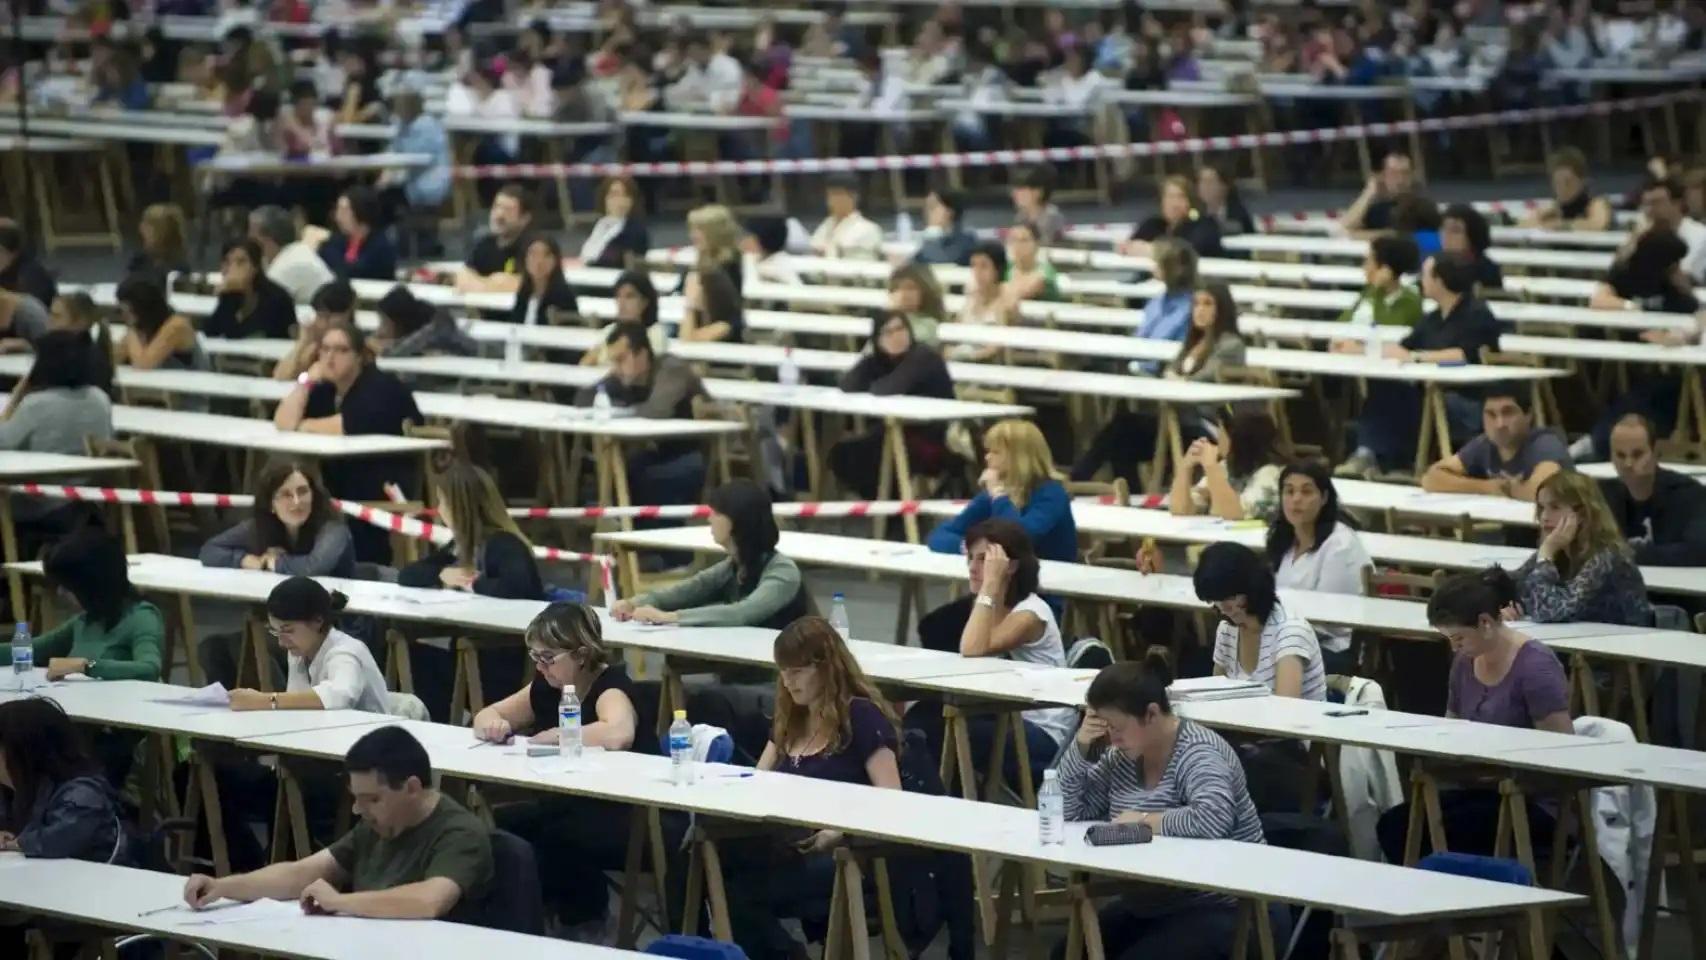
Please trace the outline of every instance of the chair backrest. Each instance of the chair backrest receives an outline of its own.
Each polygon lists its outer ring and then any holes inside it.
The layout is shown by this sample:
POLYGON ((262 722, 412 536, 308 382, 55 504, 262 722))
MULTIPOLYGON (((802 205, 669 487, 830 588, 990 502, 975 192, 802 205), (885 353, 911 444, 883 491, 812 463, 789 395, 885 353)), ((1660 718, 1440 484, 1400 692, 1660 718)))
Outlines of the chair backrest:
POLYGON ((692 731, 692 741, 695 760, 704 763, 728 763, 733 760, 735 748, 734 740, 725 728, 709 724, 694 724, 692 731))
POLYGON ((1518 860, 1451 852, 1430 854, 1417 862, 1417 868, 1457 876, 1528 886, 1533 884, 1533 873, 1518 860))
POLYGON ((1114 657, 1107 644, 1094 637, 1087 637, 1075 641, 1066 653, 1066 665, 1071 668, 1101 669, 1114 664, 1114 657))
POLYGON ((1653 604, 1654 624, 1656 628, 1663 630, 1688 631, 1691 625, 1688 612, 1681 607, 1671 604, 1653 604))
POLYGON ((494 829, 491 833, 494 875, 479 926, 541 936, 544 932, 544 909, 535 853, 531 844, 520 837, 503 830, 494 829))
POLYGON ((388 692, 387 697, 387 715, 409 720, 430 721, 430 713, 419 697, 407 692, 388 692))
POLYGON ((648 944, 644 951, 648 954, 685 960, 747 960, 745 952, 735 944, 702 937, 677 934, 671 934, 659 938, 648 944))

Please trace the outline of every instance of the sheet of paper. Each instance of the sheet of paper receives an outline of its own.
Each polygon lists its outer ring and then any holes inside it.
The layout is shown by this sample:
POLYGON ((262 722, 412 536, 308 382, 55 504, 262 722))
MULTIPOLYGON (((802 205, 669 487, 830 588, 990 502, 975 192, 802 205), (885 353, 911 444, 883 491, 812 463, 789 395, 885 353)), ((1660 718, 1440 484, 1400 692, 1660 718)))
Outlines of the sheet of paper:
POLYGON ((263 899, 247 903, 223 900, 199 911, 186 906, 174 906, 155 915, 163 921, 178 926, 201 926, 288 920, 299 918, 303 915, 299 903, 294 900, 277 900, 263 899))
POLYGON ((221 683, 216 681, 196 690, 188 692, 180 696, 159 699, 154 702, 178 705, 213 707, 227 707, 230 703, 230 693, 221 683))
POLYGON ((442 590, 440 591, 422 591, 407 593, 399 593, 393 599, 418 606, 440 606, 460 603, 468 599, 469 595, 461 591, 453 590, 442 590))

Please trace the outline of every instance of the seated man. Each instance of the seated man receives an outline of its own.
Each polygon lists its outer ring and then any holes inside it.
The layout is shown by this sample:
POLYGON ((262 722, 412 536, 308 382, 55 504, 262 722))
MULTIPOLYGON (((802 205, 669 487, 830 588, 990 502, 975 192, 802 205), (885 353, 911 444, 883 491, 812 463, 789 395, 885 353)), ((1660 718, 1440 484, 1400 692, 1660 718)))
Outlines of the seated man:
POLYGON ((268 205, 252 210, 248 219, 248 237, 260 246, 263 267, 267 277, 287 291, 296 304, 308 303, 321 288, 337 279, 311 244, 299 239, 296 224, 290 213, 280 206, 268 205))
POLYGON ((1617 478, 1600 481, 1601 490, 1611 511, 1634 550, 1633 559, 1642 566, 1706 566, 1706 486, 1694 478, 1660 467, 1655 449, 1655 426, 1651 420, 1635 412, 1619 418, 1610 433, 1611 458, 1617 478))
POLYGON ((202 909, 219 900, 298 899, 306 912, 388 919, 477 920, 494 876, 490 831, 477 817, 432 786, 431 764, 424 747, 400 726, 385 726, 365 734, 350 749, 344 759, 355 810, 362 822, 331 846, 297 861, 274 864, 253 872, 217 878, 198 873, 187 878, 183 898, 192 908, 202 909))
POLYGON ((1432 464, 1421 478, 1421 486, 1429 492, 1482 494, 1534 501, 1539 485, 1561 469, 1574 469, 1565 441, 1554 429, 1534 429, 1527 387, 1508 383, 1490 385, 1483 394, 1483 432, 1455 453, 1432 464))
POLYGON ((1396 199, 1415 189, 1414 165, 1410 155, 1394 150, 1384 157, 1380 172, 1370 178, 1362 192, 1340 218, 1340 225, 1354 236, 1366 236, 1393 228, 1393 215, 1396 199))
POLYGON ((513 293, 520 287, 523 264, 523 240, 532 224, 533 200, 530 192, 520 185, 512 183, 501 188, 492 200, 488 218, 488 231, 478 238, 455 277, 455 289, 464 292, 513 293))
POLYGON ((1690 216, 1685 200, 1686 194, 1681 181, 1674 176, 1660 179, 1649 179, 1640 189, 1640 226, 1619 253, 1620 257, 1635 246, 1646 233, 1653 231, 1667 231, 1675 233, 1685 243, 1686 251, 1682 261, 1682 269, 1691 284, 1706 283, 1706 225, 1690 216))
MULTIPOLYGON (((656 355, 643 325, 625 322, 617 325, 606 338, 611 373, 592 387, 582 389, 576 399, 577 406, 591 406, 601 390, 615 407, 631 408, 635 416, 654 419, 692 419, 694 399, 706 393, 700 379, 688 362, 671 355, 656 355)), ((690 440, 660 441, 649 450, 633 450, 627 458, 631 496, 636 503, 655 504, 697 503, 704 481, 706 465, 700 442, 690 440)))
POLYGON ((883 234, 880 226, 862 215, 858 208, 859 188, 857 178, 851 173, 836 173, 826 177, 826 205, 829 215, 811 236, 811 247, 814 253, 823 257, 874 260, 881 259, 883 234))

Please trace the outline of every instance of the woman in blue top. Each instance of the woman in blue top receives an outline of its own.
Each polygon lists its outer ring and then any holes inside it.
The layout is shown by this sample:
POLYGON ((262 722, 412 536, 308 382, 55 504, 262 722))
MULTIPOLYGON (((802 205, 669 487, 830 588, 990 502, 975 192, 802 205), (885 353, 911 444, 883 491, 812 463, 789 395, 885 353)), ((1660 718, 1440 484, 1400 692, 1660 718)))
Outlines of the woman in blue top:
POLYGON ((927 543, 934 552, 961 553, 966 532, 975 524, 992 517, 1013 520, 1024 528, 1041 559, 1069 562, 1077 561, 1078 542, 1069 496, 1053 468, 1051 452, 1039 428, 1025 420, 1004 420, 991 427, 984 436, 986 468, 979 481, 983 489, 957 516, 933 529, 927 543))
MULTIPOLYGON (((1150 254, 1154 263, 1154 277, 1163 284, 1164 292, 1144 304, 1140 323, 1133 334, 1138 338, 1183 341, 1190 329, 1198 274, 1198 257, 1194 249, 1181 239, 1161 238, 1150 245, 1150 254)), ((1131 361, 1128 366, 1130 372, 1152 376, 1160 374, 1164 365, 1159 361, 1131 361)))

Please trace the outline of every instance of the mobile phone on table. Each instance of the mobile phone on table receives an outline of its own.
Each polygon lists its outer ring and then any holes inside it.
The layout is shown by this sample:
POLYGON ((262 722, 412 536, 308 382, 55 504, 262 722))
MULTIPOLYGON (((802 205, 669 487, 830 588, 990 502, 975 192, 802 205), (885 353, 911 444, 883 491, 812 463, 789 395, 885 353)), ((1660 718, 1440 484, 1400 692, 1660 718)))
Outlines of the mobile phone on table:
POLYGON ((1099 824, 1090 827, 1086 832, 1085 838, 1087 843, 1093 846, 1111 846, 1150 843, 1154 836, 1151 828, 1147 823, 1126 822, 1099 824))

